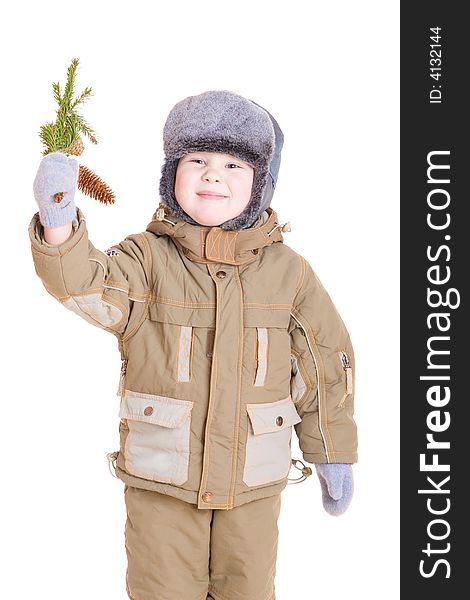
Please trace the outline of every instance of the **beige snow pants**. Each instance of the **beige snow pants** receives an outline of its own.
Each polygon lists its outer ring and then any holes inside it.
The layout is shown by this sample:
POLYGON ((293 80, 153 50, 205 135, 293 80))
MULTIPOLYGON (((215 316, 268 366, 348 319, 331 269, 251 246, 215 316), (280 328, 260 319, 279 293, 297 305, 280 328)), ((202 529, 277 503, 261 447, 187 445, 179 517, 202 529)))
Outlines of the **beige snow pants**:
POLYGON ((128 562, 126 577, 126 587, 129 598, 135 600, 275 600, 274 580, 276 569, 278 534, 277 522, 280 510, 280 494, 267 498, 252 501, 229 510, 199 509, 194 505, 164 494, 132 487, 126 484, 124 490, 127 518, 125 526, 125 544, 128 562))

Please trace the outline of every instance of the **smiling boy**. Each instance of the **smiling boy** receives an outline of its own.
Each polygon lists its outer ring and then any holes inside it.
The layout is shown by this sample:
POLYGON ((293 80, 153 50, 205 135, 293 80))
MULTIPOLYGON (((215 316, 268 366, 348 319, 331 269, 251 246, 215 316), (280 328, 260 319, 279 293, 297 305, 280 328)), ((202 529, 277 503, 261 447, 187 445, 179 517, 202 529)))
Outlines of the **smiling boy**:
POLYGON ((239 215, 245 208, 250 200, 254 171, 253 166, 246 162, 229 154, 212 152, 187 153, 180 160, 177 167, 175 186, 175 193, 178 203, 185 212, 201 225, 216 226, 239 215))
MULTIPOLYGON (((209 91, 177 102, 169 114, 163 132, 165 157, 160 182, 160 204, 145 232, 130 235, 110 251, 100 252, 89 240, 83 212, 73 204, 78 175, 78 162, 58 152, 43 157, 33 186, 39 209, 28 226, 35 267, 48 292, 71 311, 117 337, 122 363, 117 393, 120 397, 119 450, 108 455, 117 477, 125 483, 127 572, 126 589, 132 600, 274 600, 280 497, 293 463, 291 452, 292 427, 296 431, 304 460, 315 465, 320 480, 324 508, 334 516, 345 512, 353 495, 352 463, 357 461, 357 437, 354 419, 354 355, 350 336, 326 290, 306 260, 284 243, 282 233, 291 229, 281 222, 270 205, 278 175, 284 135, 270 113, 252 101, 229 91, 209 91), (65 192, 61 204, 53 202, 56 192, 65 192)), ((302 481, 312 472, 304 464, 302 481)))

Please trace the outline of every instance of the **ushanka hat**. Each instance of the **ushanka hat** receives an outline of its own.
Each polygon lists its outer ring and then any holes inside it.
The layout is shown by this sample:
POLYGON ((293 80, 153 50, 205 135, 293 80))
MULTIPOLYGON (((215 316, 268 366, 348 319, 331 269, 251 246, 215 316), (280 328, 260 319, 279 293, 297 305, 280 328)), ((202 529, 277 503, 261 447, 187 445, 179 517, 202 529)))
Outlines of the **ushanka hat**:
POLYGON ((251 164, 255 168, 250 201, 239 215, 219 225, 223 230, 238 230, 250 227, 270 204, 277 180, 284 137, 278 124, 269 112, 254 102, 230 91, 224 90, 214 90, 186 98, 174 105, 167 118, 163 132, 165 160, 162 169, 159 189, 161 201, 176 217, 192 224, 198 225, 179 205, 173 192, 178 161, 184 154, 201 151, 226 153, 237 157, 251 164))

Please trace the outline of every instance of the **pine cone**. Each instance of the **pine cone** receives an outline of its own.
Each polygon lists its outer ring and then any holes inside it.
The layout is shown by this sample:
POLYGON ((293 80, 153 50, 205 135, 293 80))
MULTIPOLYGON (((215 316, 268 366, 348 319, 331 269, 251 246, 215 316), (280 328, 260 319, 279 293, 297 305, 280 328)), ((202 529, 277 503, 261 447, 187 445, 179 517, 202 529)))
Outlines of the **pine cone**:
POLYGON ((65 153, 77 156, 79 156, 83 153, 84 149, 84 145, 82 140, 79 135, 77 138, 74 142, 73 144, 63 151, 65 153))
POLYGON ((106 184, 92 171, 87 167, 83 165, 79 165, 78 189, 85 194, 105 204, 113 204, 115 201, 114 191, 106 184))

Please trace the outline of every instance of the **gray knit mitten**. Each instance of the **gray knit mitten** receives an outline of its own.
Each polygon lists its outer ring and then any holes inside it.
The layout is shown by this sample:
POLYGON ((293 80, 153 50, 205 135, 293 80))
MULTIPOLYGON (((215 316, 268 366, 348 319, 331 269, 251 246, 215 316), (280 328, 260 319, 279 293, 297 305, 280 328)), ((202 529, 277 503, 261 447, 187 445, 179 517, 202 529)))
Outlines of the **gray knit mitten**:
POLYGON ((78 180, 79 170, 79 164, 77 160, 69 158, 62 152, 52 152, 42 158, 33 184, 34 195, 39 207, 39 220, 44 227, 52 228, 62 226, 76 219, 76 209, 74 198, 78 180), (57 192, 64 192, 64 196, 59 203, 55 203, 54 196, 57 192))
POLYGON ((322 495, 323 505, 326 511, 333 516, 337 516, 345 512, 349 505, 352 498, 354 489, 352 468, 350 464, 334 463, 324 463, 315 465, 322 489, 322 495))

